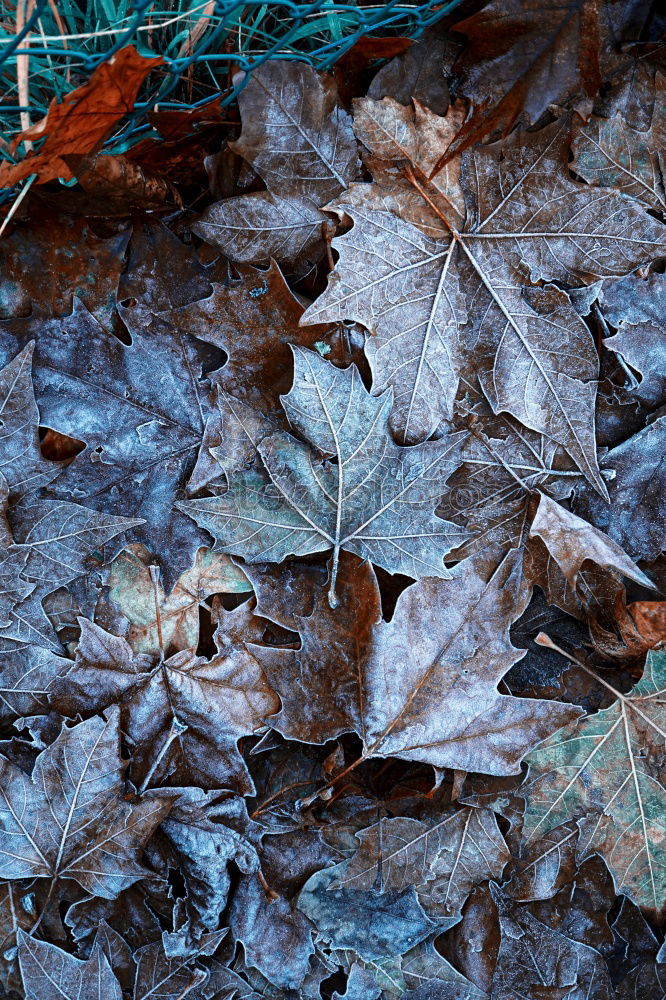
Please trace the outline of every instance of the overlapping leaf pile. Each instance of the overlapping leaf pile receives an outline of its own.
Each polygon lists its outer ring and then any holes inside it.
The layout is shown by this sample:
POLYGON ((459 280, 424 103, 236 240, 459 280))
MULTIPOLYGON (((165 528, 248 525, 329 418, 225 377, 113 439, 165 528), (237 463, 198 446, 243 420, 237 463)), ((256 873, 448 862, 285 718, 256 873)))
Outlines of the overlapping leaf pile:
POLYGON ((6 995, 33 998, 436 1000, 602 1000, 666 996, 666 952, 659 938, 666 896, 666 625, 665 414, 663 95, 659 48, 633 42, 649 26, 643 6, 578 2, 575 10, 494 1, 459 25, 459 35, 428 38, 378 72, 367 94, 344 108, 332 79, 294 62, 261 66, 240 96, 241 133, 207 164, 213 191, 227 196, 166 223, 119 212, 97 228, 39 195, 40 224, 19 219, 2 248, 0 348, 0 667, 0 979, 6 995), (44 261, 58 265, 45 283, 44 261))

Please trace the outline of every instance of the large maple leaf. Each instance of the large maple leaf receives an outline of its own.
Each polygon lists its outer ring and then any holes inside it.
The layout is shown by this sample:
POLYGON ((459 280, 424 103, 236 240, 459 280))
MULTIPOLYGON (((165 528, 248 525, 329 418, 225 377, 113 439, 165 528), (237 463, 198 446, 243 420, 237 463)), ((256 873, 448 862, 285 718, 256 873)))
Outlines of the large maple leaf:
POLYGON ((335 550, 330 596, 334 605, 336 569, 340 549, 348 549, 394 573, 401 572, 413 577, 449 575, 442 561, 456 540, 461 540, 458 528, 435 516, 433 509, 445 472, 452 471, 458 436, 407 449, 395 446, 387 429, 393 394, 389 391, 378 397, 368 393, 355 366, 340 370, 322 359, 317 353, 294 347, 294 387, 281 399, 291 426, 310 443, 310 447, 287 433, 266 434, 257 447, 265 468, 232 477, 226 494, 184 502, 177 505, 215 536, 219 547, 253 562, 282 560, 288 556, 335 550))
MULTIPOLYGON (((237 749, 238 739, 255 731, 277 708, 277 699, 268 686, 259 663, 243 645, 227 642, 223 651, 209 660, 184 650, 166 659, 135 653, 125 639, 110 634, 85 619, 80 619, 82 633, 74 668, 58 688, 52 704, 69 715, 82 711, 98 711, 116 703, 121 707, 124 730, 136 748, 132 780, 146 785, 157 776, 186 784, 193 781, 208 787, 238 787, 243 793, 252 791, 251 779, 237 749)), ((247 611, 242 607, 229 616, 243 621, 247 611)))
POLYGON ((112 900, 124 889, 151 873, 140 861, 141 852, 148 838, 170 808, 170 800, 158 797, 134 803, 126 799, 120 748, 119 712, 112 709, 108 714, 108 721, 96 717, 70 728, 64 727, 55 742, 39 755, 31 777, 4 758, 0 758, 1 781, 0 816, 0 873, 3 879, 49 878, 53 889, 59 879, 75 880, 90 894, 112 900))
POLYGON ((518 773, 523 754, 562 719, 572 717, 578 709, 545 700, 516 698, 498 693, 497 686, 502 676, 524 655, 507 640, 510 623, 520 615, 519 562, 512 552, 490 576, 481 562, 466 561, 453 568, 451 580, 426 579, 401 593, 391 622, 382 622, 378 589, 370 566, 345 555, 338 580, 340 604, 334 615, 327 611, 321 596, 309 612, 301 607, 291 618, 280 611, 299 595, 278 572, 255 577, 259 613, 302 632, 302 647, 297 650, 253 646, 282 701, 282 710, 270 723, 288 738, 319 744, 345 731, 356 731, 364 741, 361 759, 390 756, 430 763, 437 766, 496 774, 518 773))
POLYGON ((666 724, 666 652, 649 652, 644 675, 629 694, 623 694, 599 679, 617 698, 614 704, 555 733, 529 755, 530 781, 524 790, 527 800, 524 833, 529 842, 573 816, 580 817, 581 837, 578 847, 579 859, 599 851, 603 855, 613 875, 618 892, 626 892, 642 905, 660 910, 666 897, 666 822, 666 792, 661 782, 666 724))
POLYGON ((352 218, 353 228, 333 242, 341 257, 325 292, 307 311, 302 322, 357 320, 370 330, 369 351, 377 393, 392 384, 397 397, 393 426, 401 438, 410 443, 426 439, 451 412, 461 370, 468 353, 477 369, 482 387, 495 412, 507 411, 532 430, 545 434, 562 446, 603 496, 607 493, 597 467, 594 436, 594 408, 598 362, 592 337, 561 286, 577 286, 595 278, 621 274, 664 252, 664 228, 631 199, 612 190, 591 188, 568 177, 569 125, 562 120, 535 133, 515 133, 500 143, 476 148, 464 157, 462 178, 467 208, 466 224, 460 229, 450 203, 416 163, 406 162, 426 206, 437 211, 451 236, 434 240, 388 209, 381 184, 368 192, 360 208, 356 196, 348 205, 342 197, 339 212, 352 218))

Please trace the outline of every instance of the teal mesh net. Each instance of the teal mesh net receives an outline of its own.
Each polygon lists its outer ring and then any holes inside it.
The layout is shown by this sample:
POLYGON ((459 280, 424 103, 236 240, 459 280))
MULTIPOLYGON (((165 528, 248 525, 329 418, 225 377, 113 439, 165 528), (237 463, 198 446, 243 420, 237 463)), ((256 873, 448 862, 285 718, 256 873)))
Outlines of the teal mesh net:
POLYGON ((462 0, 428 0, 412 4, 393 2, 371 5, 314 0, 305 3, 220 0, 164 0, 162 5, 150 0, 16 0, 26 15, 22 26, 5 19, 0 26, 0 114, 5 142, 0 155, 9 156, 7 142, 21 130, 28 114, 32 123, 45 115, 52 98, 58 98, 87 80, 94 69, 125 45, 134 44, 143 55, 162 55, 165 64, 151 73, 134 108, 106 144, 109 152, 122 152, 149 132, 146 109, 192 109, 219 96, 223 105, 231 103, 238 93, 231 76, 236 68, 248 72, 268 58, 305 59, 318 69, 329 68, 362 37, 369 35, 401 35, 415 38, 458 5, 462 0), (21 103, 17 59, 29 55, 28 103, 21 103))

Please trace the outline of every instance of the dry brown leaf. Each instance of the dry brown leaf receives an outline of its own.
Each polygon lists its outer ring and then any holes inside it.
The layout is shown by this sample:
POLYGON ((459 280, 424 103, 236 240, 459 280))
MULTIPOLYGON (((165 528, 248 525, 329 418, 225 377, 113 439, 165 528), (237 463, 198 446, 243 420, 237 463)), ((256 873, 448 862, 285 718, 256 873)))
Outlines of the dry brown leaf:
POLYGON ((105 155, 97 153, 92 155, 67 155, 62 158, 86 192, 93 195, 139 206, 148 209, 155 208, 170 200, 182 209, 183 205, 180 195, 173 185, 164 177, 146 172, 139 164, 122 155, 105 155))
POLYGON ((87 83, 66 95, 61 103, 53 99, 46 117, 18 135, 11 146, 14 152, 21 141, 45 138, 45 142, 37 153, 13 165, 7 162, 0 165, 0 187, 11 187, 32 174, 37 174, 37 183, 42 184, 58 178, 71 180, 73 176, 63 157, 72 154, 89 154, 97 150, 117 122, 132 110, 140 87, 148 73, 163 63, 162 57, 148 58, 140 55, 133 46, 126 46, 96 69, 87 83))

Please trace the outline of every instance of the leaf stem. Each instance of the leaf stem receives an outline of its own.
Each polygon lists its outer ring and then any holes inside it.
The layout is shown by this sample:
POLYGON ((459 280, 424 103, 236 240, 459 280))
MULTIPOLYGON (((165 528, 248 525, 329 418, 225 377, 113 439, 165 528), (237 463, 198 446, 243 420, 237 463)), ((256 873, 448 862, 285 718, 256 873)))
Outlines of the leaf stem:
POLYGON ((31 937, 37 930, 38 930, 47 911, 52 898, 55 887, 58 880, 58 875, 53 875, 46 898, 39 916, 28 932, 31 937))
POLYGON ((138 794, 142 795, 145 791, 172 743, 185 732, 187 731, 188 726, 180 722, 174 714, 172 720, 170 729, 158 754, 148 771, 143 781, 138 789, 138 794))
POLYGON ((335 589, 337 580, 340 546, 335 544, 334 548, 330 582, 328 594, 328 600, 329 606, 333 609, 337 608, 340 602, 336 594, 335 589))
POLYGON ((554 642, 545 632, 539 632, 534 641, 537 644, 557 652, 568 660, 582 669, 589 675, 596 680, 621 701, 626 702, 626 696, 600 677, 582 661, 576 657, 568 653, 554 642))
POLYGON ((417 179, 411 166, 406 164, 403 171, 406 178, 425 200, 429 206, 450 232, 454 240, 459 240, 459 232, 454 228, 428 194, 421 183, 417 179))
POLYGON ((156 625, 158 640, 158 644, 160 652, 160 660, 164 661, 164 646, 162 628, 161 613, 158 588, 160 572, 158 565, 150 565, 149 570, 151 580, 153 588, 154 601, 155 605, 156 625))

